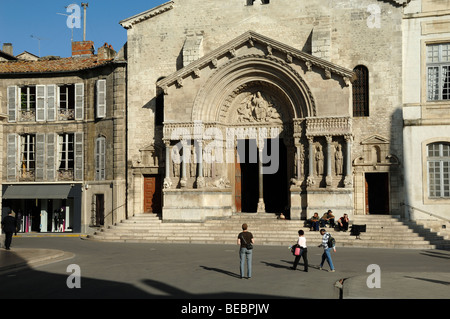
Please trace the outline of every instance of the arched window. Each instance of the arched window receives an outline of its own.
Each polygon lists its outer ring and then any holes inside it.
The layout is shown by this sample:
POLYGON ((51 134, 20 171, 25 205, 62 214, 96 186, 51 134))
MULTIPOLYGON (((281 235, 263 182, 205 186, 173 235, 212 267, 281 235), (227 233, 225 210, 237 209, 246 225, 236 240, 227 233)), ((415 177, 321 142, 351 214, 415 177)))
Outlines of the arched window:
POLYGON ((428 183, 428 194, 430 198, 450 198, 450 180, 449 176, 450 164, 450 143, 436 142, 438 143, 427 144, 427 161, 428 183))
MULTIPOLYGON (((163 125, 164 119, 164 91, 157 87, 156 91, 157 93, 155 103, 155 114, 154 112, 155 120, 155 125, 163 125)), ((165 78, 161 77, 157 80, 159 81, 165 78)))
POLYGON ((356 73, 357 79, 353 83, 353 117, 360 117, 369 116, 369 73, 367 67, 362 65, 358 65, 352 70, 356 73))

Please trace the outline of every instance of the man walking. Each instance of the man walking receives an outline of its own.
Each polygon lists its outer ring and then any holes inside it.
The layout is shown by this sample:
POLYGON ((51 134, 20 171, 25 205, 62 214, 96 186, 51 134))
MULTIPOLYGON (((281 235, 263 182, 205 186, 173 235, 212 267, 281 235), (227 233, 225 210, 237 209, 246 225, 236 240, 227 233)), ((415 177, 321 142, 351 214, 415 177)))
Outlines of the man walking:
POLYGON ((3 231, 5 234, 5 249, 10 251, 10 247, 12 240, 13 233, 17 233, 17 229, 16 228, 17 224, 15 216, 13 211, 10 211, 10 212, 7 217, 6 215, 1 222, 3 231))
POLYGON ((322 244, 318 246, 320 247, 324 247, 324 251, 322 256, 322 260, 319 269, 322 270, 323 265, 326 259, 330 267, 330 272, 335 272, 335 270, 334 266, 332 262, 330 250, 333 249, 334 252, 336 252, 335 245, 329 246, 329 240, 331 236, 328 232, 324 231, 326 230, 321 228, 320 233, 322 236, 322 244))

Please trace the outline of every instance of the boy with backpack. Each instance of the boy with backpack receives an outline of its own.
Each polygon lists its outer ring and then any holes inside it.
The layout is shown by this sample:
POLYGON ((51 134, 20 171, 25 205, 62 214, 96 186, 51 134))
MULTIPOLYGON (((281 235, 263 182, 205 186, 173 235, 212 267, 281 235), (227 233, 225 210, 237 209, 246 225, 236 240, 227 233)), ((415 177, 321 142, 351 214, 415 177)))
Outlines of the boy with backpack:
POLYGON ((322 236, 322 244, 318 246, 320 247, 324 247, 324 251, 322 256, 322 260, 319 268, 321 271, 325 260, 326 259, 330 267, 330 272, 335 272, 335 270, 334 266, 332 262, 330 250, 333 249, 334 252, 336 252, 335 243, 335 241, 331 234, 325 231, 326 230, 321 228, 320 233, 322 236))

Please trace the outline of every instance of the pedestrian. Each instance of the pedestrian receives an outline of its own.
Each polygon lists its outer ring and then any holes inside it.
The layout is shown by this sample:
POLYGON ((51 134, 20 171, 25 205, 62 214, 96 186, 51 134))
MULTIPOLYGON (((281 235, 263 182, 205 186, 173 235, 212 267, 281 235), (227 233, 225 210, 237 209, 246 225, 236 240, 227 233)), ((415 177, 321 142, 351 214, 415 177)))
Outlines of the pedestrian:
POLYGON ((343 217, 339 218, 337 222, 338 224, 338 230, 341 231, 347 231, 348 229, 349 219, 347 214, 344 214, 343 217))
POLYGON ((336 251, 335 245, 332 245, 330 248, 328 243, 331 236, 332 235, 325 231, 326 230, 321 228, 320 233, 322 236, 322 243, 318 246, 324 248, 324 251, 322 255, 322 260, 320 265, 319 270, 322 270, 323 265, 326 259, 330 267, 330 272, 335 272, 335 269, 332 260, 330 251, 332 248, 335 253, 336 251))
POLYGON ((9 214, 3 218, 1 222, 3 231, 5 234, 5 241, 4 245, 6 250, 10 250, 10 246, 12 241, 12 237, 14 233, 17 234, 17 223, 14 212, 11 210, 9 214))
POLYGON ((318 231, 319 229, 319 217, 317 211, 310 219, 309 221, 311 229, 310 227, 311 232, 312 231, 318 231))
POLYGON ((327 223, 328 224, 331 225, 328 227, 333 228, 335 227, 335 216, 333 215, 331 210, 328 210, 322 217, 320 220, 320 227, 325 227, 327 223))
POLYGON ((239 253, 240 257, 240 276, 242 280, 244 278, 245 260, 247 263, 247 279, 250 279, 252 276, 252 254, 253 250, 254 238, 251 232, 248 232, 248 226, 245 222, 242 226, 242 232, 238 236, 237 243, 240 247, 239 253))
POLYGON ((308 267, 307 250, 306 239, 304 235, 304 231, 299 229, 298 233, 299 237, 297 243, 298 247, 300 247, 300 254, 296 256, 295 257, 293 267, 291 267, 291 269, 296 270, 297 267, 301 257, 303 257, 304 265, 304 271, 308 273, 308 267))

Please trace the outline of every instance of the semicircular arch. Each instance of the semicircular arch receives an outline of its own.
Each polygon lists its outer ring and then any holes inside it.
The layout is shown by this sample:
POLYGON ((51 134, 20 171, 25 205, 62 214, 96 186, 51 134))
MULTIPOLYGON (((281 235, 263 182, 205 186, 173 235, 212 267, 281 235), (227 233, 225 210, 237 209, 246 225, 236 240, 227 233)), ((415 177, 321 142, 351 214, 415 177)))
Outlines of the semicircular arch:
POLYGON ((207 82, 199 91, 196 97, 192 113, 192 120, 197 121, 223 123, 230 122, 230 115, 236 103, 236 99, 241 100, 249 94, 255 94, 259 92, 274 99, 277 103, 283 122, 289 119, 316 116, 316 109, 313 96, 308 86, 300 74, 287 63, 272 56, 254 55, 248 55, 235 58, 217 69, 207 82))

